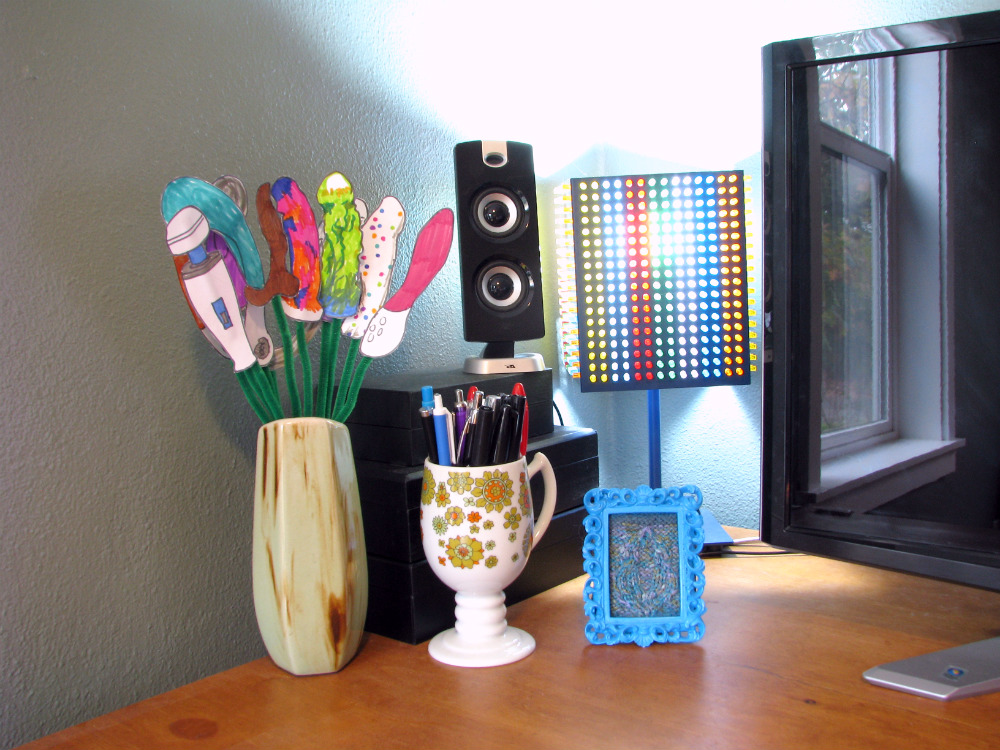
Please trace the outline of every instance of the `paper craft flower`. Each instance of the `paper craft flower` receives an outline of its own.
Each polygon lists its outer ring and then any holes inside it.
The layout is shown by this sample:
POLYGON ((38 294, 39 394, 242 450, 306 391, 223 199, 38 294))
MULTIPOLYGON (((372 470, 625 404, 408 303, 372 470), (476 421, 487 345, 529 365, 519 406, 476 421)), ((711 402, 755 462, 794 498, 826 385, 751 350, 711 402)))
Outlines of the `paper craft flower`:
POLYGON ((361 219, 357 209, 352 185, 340 172, 333 172, 324 179, 317 190, 317 199, 323 210, 324 237, 321 261, 322 280, 319 298, 325 320, 342 319, 355 314, 361 294, 358 277, 358 267, 362 244, 361 219))
MULTIPOLYGON (((248 284, 263 284, 263 273, 257 249, 240 207, 231 196, 220 187, 195 178, 177 178, 167 185, 161 197, 161 213, 166 224, 166 239, 168 247, 175 258, 175 268, 186 299, 200 329, 216 349, 231 360, 237 373, 245 372, 258 361, 269 363, 273 350, 262 317, 249 314, 245 290, 248 284)), ((227 185, 234 178, 225 178, 227 185)))
POLYGON ((287 314, 295 320, 310 321, 320 320, 323 313, 319 300, 321 277, 319 236, 313 212, 306 197, 294 180, 283 176, 275 181, 271 188, 271 195, 281 216, 283 229, 287 239, 289 262, 289 267, 299 283, 298 291, 292 296, 283 297, 287 314))
MULTIPOLYGON (((385 197, 371 216, 345 176, 333 171, 322 181, 315 195, 322 209, 322 236, 308 199, 294 180, 286 176, 260 186, 256 196, 257 220, 271 252, 267 279, 245 216, 246 192, 234 177, 219 178, 228 190, 238 186, 241 198, 196 178, 182 177, 168 184, 161 199, 161 211, 168 228, 168 245, 175 256, 175 268, 196 321, 214 347, 233 361, 237 377, 249 403, 263 423, 284 417, 285 402, 291 404, 292 416, 319 416, 345 422, 353 409, 371 359, 392 353, 401 342, 410 308, 444 264, 451 246, 454 218, 450 208, 437 211, 418 234, 405 280, 387 303, 398 239, 406 217, 401 203, 392 196, 385 197), (308 339, 321 328, 318 388, 314 386, 308 339), (270 302, 283 346, 276 352, 265 324, 263 306, 270 302), (288 399, 279 398, 276 375, 261 368, 283 366, 288 399), (336 375, 340 334, 350 341, 339 380, 336 375)), ((427 505, 434 490, 424 486, 420 500, 427 505)), ((438 505, 448 503, 437 494, 438 505)))
POLYGON ((442 209, 435 214, 420 231, 415 245, 406 277, 398 290, 372 318, 362 337, 361 352, 364 356, 373 357, 385 356, 397 348, 403 337, 409 312, 413 304, 444 264, 451 244, 454 224, 453 212, 449 209, 442 209))
POLYGON ((362 293, 356 312, 345 319, 342 328, 343 335, 358 339, 364 334, 374 314, 378 312, 388 295, 397 247, 397 239, 405 224, 405 213, 399 201, 394 196, 386 196, 372 214, 361 218, 364 224, 361 235, 361 251, 358 267, 362 288, 362 293))

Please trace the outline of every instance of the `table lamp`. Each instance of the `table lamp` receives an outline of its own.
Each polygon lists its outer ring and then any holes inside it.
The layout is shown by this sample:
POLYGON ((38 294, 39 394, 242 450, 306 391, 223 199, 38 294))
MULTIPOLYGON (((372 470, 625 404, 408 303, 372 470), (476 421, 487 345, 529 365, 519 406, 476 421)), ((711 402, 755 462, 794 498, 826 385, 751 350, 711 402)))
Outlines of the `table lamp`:
POLYGON ((750 384, 750 373, 756 370, 756 334, 752 320, 754 302, 748 282, 744 176, 740 170, 720 171, 576 178, 557 189, 557 211, 564 219, 559 268, 561 339, 566 369, 579 380, 583 392, 646 390, 649 434, 650 487, 660 487, 660 389, 750 384))

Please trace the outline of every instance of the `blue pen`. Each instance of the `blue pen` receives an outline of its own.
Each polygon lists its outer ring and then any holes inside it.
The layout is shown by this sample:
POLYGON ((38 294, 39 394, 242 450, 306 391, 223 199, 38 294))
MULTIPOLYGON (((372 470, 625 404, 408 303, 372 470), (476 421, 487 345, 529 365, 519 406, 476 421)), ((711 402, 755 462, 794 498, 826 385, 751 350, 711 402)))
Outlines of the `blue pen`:
POLYGON ((442 395, 434 393, 434 405, 433 414, 438 457, 438 464, 442 466, 454 466, 454 424, 450 413, 443 405, 442 395))
POLYGON ((421 407, 432 411, 434 407, 434 400, 433 387, 429 385, 421 387, 421 407))

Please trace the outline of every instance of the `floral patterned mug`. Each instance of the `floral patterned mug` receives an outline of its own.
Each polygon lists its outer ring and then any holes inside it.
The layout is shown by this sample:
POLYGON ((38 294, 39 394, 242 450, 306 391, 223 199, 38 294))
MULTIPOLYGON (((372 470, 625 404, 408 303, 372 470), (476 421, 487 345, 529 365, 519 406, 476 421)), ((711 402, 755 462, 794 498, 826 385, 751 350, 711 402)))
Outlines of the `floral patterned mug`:
POLYGON ((442 466, 426 461, 424 467, 420 518, 423 547, 432 570, 450 588, 456 591, 456 627, 434 636, 429 645, 430 655, 439 661, 458 666, 491 666, 513 662, 530 654, 536 645, 533 638, 522 630, 507 626, 503 589, 517 578, 552 518, 556 500, 556 482, 550 462, 542 453, 536 453, 529 465, 524 457, 506 464, 476 467, 442 466), (544 482, 544 497, 538 519, 534 520, 530 479, 541 470, 544 482))

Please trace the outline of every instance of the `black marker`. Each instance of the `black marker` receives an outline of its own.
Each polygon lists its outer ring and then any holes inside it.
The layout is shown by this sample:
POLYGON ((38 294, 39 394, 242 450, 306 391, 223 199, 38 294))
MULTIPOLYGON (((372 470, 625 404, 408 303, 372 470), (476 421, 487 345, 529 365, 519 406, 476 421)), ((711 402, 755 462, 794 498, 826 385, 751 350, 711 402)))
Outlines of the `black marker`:
POLYGON ((511 436, 511 443, 508 455, 508 461, 512 461, 519 457, 525 418, 525 412, 527 401, 526 397, 522 395, 514 394, 510 396, 512 405, 517 415, 514 432, 511 436))
POLYGON ((427 456, 432 464, 438 463, 437 441, 437 437, 434 433, 434 390, 430 385, 426 385, 420 388, 420 408, 417 412, 420 416, 420 422, 423 426, 424 430, 424 438, 427 442, 427 456))
POLYGON ((476 424, 471 446, 469 466, 483 466, 488 465, 490 456, 490 446, 492 437, 494 421, 494 409, 490 406, 484 406, 476 411, 476 424))
POLYGON ((431 463, 438 463, 437 457, 436 438, 433 419, 433 415, 431 409, 421 408, 419 410, 420 416, 428 452, 428 457, 431 463))
POLYGON ((514 430, 517 417, 516 412, 512 406, 503 403, 498 408, 491 444, 490 463, 495 465, 509 462, 508 454, 512 435, 514 430))

